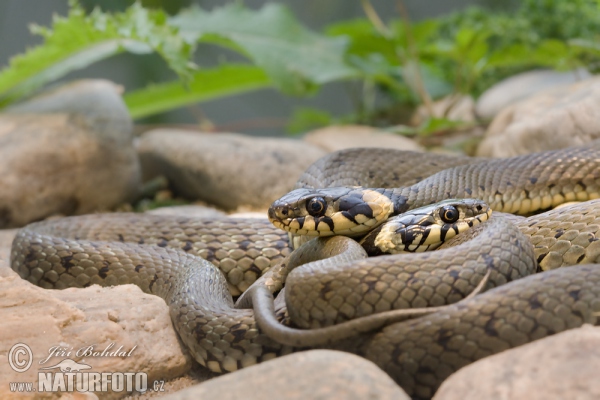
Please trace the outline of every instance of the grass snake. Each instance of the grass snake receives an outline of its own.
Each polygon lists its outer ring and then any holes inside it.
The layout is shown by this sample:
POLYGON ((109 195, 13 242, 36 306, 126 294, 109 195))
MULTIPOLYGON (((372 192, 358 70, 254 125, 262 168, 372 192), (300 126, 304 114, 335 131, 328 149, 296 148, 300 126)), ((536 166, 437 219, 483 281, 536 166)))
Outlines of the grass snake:
MULTIPOLYGON (((12 246, 11 265, 22 277, 45 288, 82 287, 97 283, 104 286, 132 283, 163 298, 170 307, 173 324, 197 361, 216 372, 232 371, 303 348, 301 329, 282 330, 271 325, 279 320, 292 321, 294 325, 329 330, 369 318, 369 312, 392 313, 367 329, 350 325, 356 332, 315 345, 354 352, 374 361, 414 397, 427 399, 450 373, 479 358, 585 323, 595 323, 600 308, 600 268, 593 264, 555 269, 563 265, 596 263, 600 253, 600 199, 600 144, 595 142, 587 146, 498 160, 477 160, 376 149, 337 152, 313 164, 298 182, 301 187, 274 203, 269 215, 280 226, 299 230, 321 228, 323 232, 349 231, 352 236, 362 234, 361 224, 375 229, 391 216, 450 198, 481 199, 495 211, 490 219, 453 238, 436 251, 366 258, 351 239, 337 236, 314 239, 292 253, 285 233, 260 220, 203 220, 132 214, 89 215, 34 223, 18 231, 12 246), (267 332, 258 328, 253 309, 235 308, 231 296, 240 294, 258 279, 251 294, 267 332), (530 214, 573 200, 587 202, 520 219, 516 225, 496 211, 530 214), (316 197, 326 201, 326 212, 308 213, 307 204, 316 197), (280 275, 296 281, 292 286, 289 281, 274 304, 270 293, 281 289, 280 275), (314 186, 339 184, 372 187, 366 190, 354 187, 318 189, 314 186), (389 324, 410 314, 413 306, 420 318, 389 324), (282 298, 294 300, 299 304, 285 311, 282 298), (406 165, 413 165, 409 178, 401 178, 406 165), (482 280, 488 291, 466 299, 470 293, 482 291, 482 280), (352 183, 350 174, 355 170, 362 174, 352 183), (322 270, 334 271, 335 280, 329 274, 320 275, 322 270), (539 269, 552 270, 529 276, 539 269), (356 290, 346 289, 354 283, 356 290), (296 217, 304 218, 301 226, 296 217)), ((411 244, 423 241, 423 235, 410 234, 411 244)))

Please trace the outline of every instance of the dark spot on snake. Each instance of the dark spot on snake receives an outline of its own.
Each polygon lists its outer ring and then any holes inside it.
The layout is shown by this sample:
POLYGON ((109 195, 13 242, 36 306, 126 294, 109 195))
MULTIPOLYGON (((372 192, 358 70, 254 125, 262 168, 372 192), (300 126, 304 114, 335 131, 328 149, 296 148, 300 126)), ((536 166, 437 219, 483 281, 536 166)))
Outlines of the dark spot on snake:
POLYGON ((122 234, 118 234, 118 240, 123 243, 125 242, 124 238, 122 234))
POLYGON ((580 311, 576 309, 572 309, 571 312, 574 315, 578 317, 583 320, 584 320, 584 316, 583 315, 580 311))
POLYGON ((555 187, 557 185, 553 183, 552 183, 548 185, 548 189, 551 189, 555 187))
POLYGON ((340 199, 339 204, 339 210, 342 211, 346 211, 350 210, 360 204, 364 204, 362 197, 359 193, 353 193, 340 199))
POLYGON ((326 300, 326 295, 332 290, 331 287, 331 281, 327 281, 320 290, 319 293, 319 297, 325 300, 326 300))
POLYGON ((496 337, 498 336, 498 332, 495 327, 494 324, 495 326, 496 319, 492 317, 485 323, 484 329, 485 333, 489 336, 496 337))
POLYGON ((157 274, 155 274, 153 278, 149 284, 149 288, 150 292, 152 292, 152 288, 155 282, 159 279, 157 274))
MULTIPOLYGON (((406 196, 400 195, 395 195, 391 198, 394 203, 394 210, 393 214, 396 215, 404 212, 408 210, 409 208, 408 199, 406 196)), ((413 193, 418 193, 419 189, 414 189, 410 188, 413 193)))
POLYGON ((138 272, 142 269, 140 268, 144 268, 144 267, 143 265, 138 265, 135 267, 135 271, 138 272))
POLYGON ((540 255, 537 259, 537 263, 540 264, 546 256, 549 253, 544 253, 540 255))
POLYGON ((444 225, 441 227, 440 234, 440 241, 443 242, 444 242, 448 232, 450 230, 450 226, 448 225, 444 225))
MULTIPOLYGON (((252 243, 252 242, 248 240, 245 240, 238 243, 238 247, 242 250, 247 250, 252 243)), ((279 243, 278 241, 277 243, 279 243)))
POLYGON ((496 190, 495 195, 498 196, 502 196, 502 192, 501 194, 498 190, 496 190))
POLYGON ((469 188, 465 188, 465 192, 469 195, 472 195, 472 190, 469 188))
POLYGON ((429 374, 434 375, 434 371, 428 366, 420 364, 418 369, 417 372, 417 374, 429 374))
POLYGON ((251 271, 255 272, 257 275, 257 277, 260 277, 262 275, 262 271, 253 263, 252 263, 248 270, 251 271))
POLYGON ((458 270, 450 270, 448 273, 449 276, 455 279, 459 278, 460 271, 458 270))
POLYGON ((161 238, 159 242, 158 241, 156 245, 159 247, 163 247, 163 248, 167 246, 168 245, 168 241, 164 238, 161 238))
POLYGON ((68 255, 70 256, 61 257, 60 261, 62 266, 65 268, 68 273, 69 269, 70 268, 74 266, 71 263, 73 257, 72 255, 68 255))
POLYGON ((81 287, 85 288, 89 287, 93 284, 91 282, 88 282, 81 287))
POLYGON ((98 272, 100 277, 103 279, 105 279, 107 276, 108 271, 109 273, 109 268, 106 264, 104 267, 100 268, 98 272))
POLYGON ((193 243, 190 241, 186 241, 185 246, 181 249, 186 252, 187 252, 193 249, 193 243))
POLYGON ((53 286, 54 286, 55 282, 54 282, 49 279, 45 277, 44 278, 40 280, 43 282, 46 282, 53 286))
POLYGON ((305 217, 299 217, 295 220, 297 221, 299 225, 299 229, 302 229, 305 221, 305 217))
POLYGON ((507 181, 506 184, 508 186, 513 186, 513 184, 509 181, 507 181))
POLYGON ((525 195, 526 198, 530 198, 530 193, 527 189, 523 189, 523 191, 525 195))
POLYGON ((369 171, 368 174, 369 174, 369 178, 372 179, 375 177, 375 173, 373 171, 369 171))
POLYGON ((244 340, 245 340, 246 330, 241 329, 243 330, 237 329, 238 330, 232 329, 231 329, 229 333, 233 336, 233 339, 231 343, 238 343, 244 340))
POLYGON ((580 290, 571 290, 573 291, 569 291, 568 293, 571 298, 576 301, 579 300, 580 290))
POLYGON ((587 190, 587 186, 581 181, 576 182, 576 185, 580 185, 584 191, 587 190))
POLYGON ((447 349, 447 345, 453 335, 453 332, 449 330, 442 328, 441 328, 438 333, 436 340, 437 343, 445 349, 447 349))
POLYGON ((588 240, 590 243, 596 241, 600 240, 594 236, 590 236, 590 238, 588 240))
POLYGON ((557 229, 556 233, 554 237, 557 238, 561 237, 564 233, 565 232, 564 229, 559 229, 561 228, 557 229))
POLYGON ((379 282, 376 280, 369 280, 364 282, 367 286, 367 292, 371 292, 371 291, 375 290, 376 284, 379 282))
POLYGON ((357 221, 355 219, 355 215, 347 211, 342 211, 341 214, 347 219, 355 223, 357 223, 357 221))
POLYGON ((539 301, 538 296, 537 294, 533 294, 528 300, 528 302, 532 310, 538 309, 542 307, 542 303, 539 301))
POLYGON ((485 187, 483 185, 479 185, 480 190, 485 191, 485 187))
POLYGON ((28 251, 24 259, 24 263, 27 264, 31 262, 36 260, 36 252, 33 250, 29 250, 31 251, 28 251))
POLYGON ((316 226, 317 228, 319 223, 324 223, 328 225, 331 231, 332 231, 336 230, 333 228, 335 228, 333 220, 329 217, 327 216, 323 216, 323 217, 316 219, 315 227, 316 226))
POLYGON ((585 257, 585 254, 583 254, 579 256, 576 262, 577 264, 581 262, 585 257))
POLYGON ((538 179, 534 177, 530 177, 529 180, 532 183, 530 184, 534 184, 537 183, 538 179))
POLYGON ((143 237, 141 237, 138 242, 138 244, 144 244, 145 242, 143 237))

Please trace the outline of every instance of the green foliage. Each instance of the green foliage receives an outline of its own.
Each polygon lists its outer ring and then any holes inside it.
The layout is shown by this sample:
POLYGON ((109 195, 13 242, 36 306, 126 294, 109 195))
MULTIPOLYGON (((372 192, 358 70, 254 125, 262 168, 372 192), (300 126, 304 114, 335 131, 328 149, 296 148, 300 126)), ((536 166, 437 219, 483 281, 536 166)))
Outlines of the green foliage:
POLYGON ((294 112, 287 127, 287 132, 294 134, 298 134, 306 132, 313 129, 325 126, 330 125, 336 122, 332 115, 325 111, 319 109, 306 107, 301 107, 294 110, 294 112))
POLYGON ((53 22, 53 30, 35 25, 31 27, 32 32, 43 36, 44 44, 29 50, 24 54, 12 58, 9 66, 0 71, 0 105, 14 101, 55 80, 74 70, 83 68, 93 63, 124 51, 140 54, 154 52, 159 53, 184 82, 190 79, 195 65, 189 61, 194 47, 177 33, 176 29, 168 25, 166 15, 160 11, 150 11, 136 3, 122 13, 114 14, 106 14, 97 9, 87 16, 77 2, 71 1, 68 17, 55 16, 53 22))
POLYGON ((245 55, 265 71, 279 88, 287 94, 303 94, 314 91, 318 85, 336 80, 345 79, 355 76, 355 71, 342 61, 347 44, 342 38, 327 38, 310 31, 303 27, 285 7, 275 3, 267 4, 259 11, 252 11, 236 3, 217 8, 210 12, 194 7, 183 12, 170 20, 172 25, 181 29, 181 35, 189 40, 214 43, 228 47, 245 55))
POLYGON ((219 98, 271 86, 271 82, 262 69, 256 66, 240 64, 226 64, 216 68, 197 71, 192 77, 191 83, 187 86, 179 81, 170 82, 148 86, 146 88, 126 93, 124 99, 133 119, 138 119, 163 111, 178 108, 186 105, 219 98))
MULTIPOLYGON (((76 1, 71 0, 68 17, 54 17, 52 28, 32 27, 32 32, 43 37, 44 43, 12 59, 9 66, 0 71, 0 107, 16 101, 72 71, 125 51, 138 54, 157 52, 177 75, 177 81, 159 83, 125 94, 125 100, 134 118, 140 118, 190 104, 272 86, 287 94, 310 95, 326 83, 352 80, 363 90, 355 100, 357 104, 354 114, 342 120, 398 125, 397 110, 452 93, 468 93, 476 96, 492 84, 513 73, 539 67, 566 70, 582 66, 594 71, 600 67, 600 2, 596 0, 523 0, 515 11, 500 13, 474 7, 435 19, 409 23, 398 16, 381 23, 371 17, 335 23, 325 28, 323 33, 313 32, 299 23, 286 7, 278 3, 270 3, 258 10, 251 10, 238 3, 228 4, 209 11, 194 7, 169 17, 162 11, 147 9, 137 2, 121 13, 107 13, 96 9, 87 15, 76 1), (196 70, 191 60, 197 43, 210 43, 238 53, 249 61, 244 64, 222 62, 217 68, 196 70)), ((296 110, 287 128, 291 131, 298 132, 341 120, 323 111, 309 108, 296 110)), ((432 118, 419 127, 403 130, 403 134, 427 134, 458 127, 447 120, 432 118)))

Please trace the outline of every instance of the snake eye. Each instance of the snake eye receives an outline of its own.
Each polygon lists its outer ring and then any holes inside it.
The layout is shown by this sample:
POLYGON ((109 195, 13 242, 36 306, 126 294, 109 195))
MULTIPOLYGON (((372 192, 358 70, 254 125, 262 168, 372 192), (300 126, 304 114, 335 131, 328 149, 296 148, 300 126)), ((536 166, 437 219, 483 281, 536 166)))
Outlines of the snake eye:
POLYGON ((457 209, 453 206, 445 206, 440 209, 439 214, 443 222, 448 223, 453 223, 457 221, 459 217, 459 213, 457 209))
POLYGON ((327 205, 325 201, 322 197, 315 197, 311 199, 310 199, 307 205, 307 210, 309 214, 316 217, 324 215, 327 205))

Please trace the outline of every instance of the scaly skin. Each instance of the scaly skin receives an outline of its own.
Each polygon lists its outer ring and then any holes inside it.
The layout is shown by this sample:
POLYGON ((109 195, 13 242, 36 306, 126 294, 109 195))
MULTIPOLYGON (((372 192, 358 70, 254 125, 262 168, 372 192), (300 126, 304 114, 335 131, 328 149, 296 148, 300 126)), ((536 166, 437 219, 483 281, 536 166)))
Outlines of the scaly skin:
MULTIPOLYGON (((15 240, 11 257, 12 267, 23 277, 44 287, 84 286, 95 283, 103 285, 134 283, 147 292, 161 295, 170 306, 174 325, 196 359, 216 372, 233 371, 298 349, 277 343, 258 329, 252 310, 237 310, 233 306, 224 275, 210 263, 184 253, 188 240, 183 238, 195 235, 174 225, 164 228, 159 222, 154 233, 143 221, 146 216, 138 217, 96 215, 34 224, 19 231, 15 240), (137 226, 143 226, 137 234, 128 235, 137 226), (156 245, 139 244, 142 235, 146 244, 153 240, 156 245), (96 234, 97 230, 110 230, 108 234, 96 234), (122 219, 118 226, 110 218, 122 219), (133 243, 125 243, 131 235, 133 243), (104 243, 97 240, 117 240, 104 243), (172 243, 178 250, 169 249, 172 243)), ((429 397, 450 372, 480 357, 595 320, 588 316, 598 311, 598 284, 600 279, 597 267, 575 267, 552 271, 506 284, 474 298, 445 308, 418 320, 395 324, 374 335, 366 333, 333 346, 364 355, 377 362, 412 395, 429 397), (457 350, 452 347, 461 340, 461 335, 467 335, 469 340, 457 350), (515 308, 509 312, 495 311, 500 303, 515 308), (415 330, 421 334, 404 339, 401 333, 415 330), (456 351, 467 354, 458 361, 454 355, 456 351), (489 345, 498 336, 502 345, 489 345), (407 350, 417 342, 416 354, 407 350), (430 331, 435 335, 431 339, 424 338, 430 331), (529 318, 531 322, 518 322, 529 318)), ((520 177, 509 185, 507 179, 517 175, 496 165, 492 168, 459 167, 439 174, 436 183, 430 178, 416 190, 405 189, 408 201, 432 203, 438 200, 430 196, 473 192, 472 185, 483 183, 476 194, 484 199, 502 197, 496 204, 509 204, 502 193, 488 192, 505 186, 508 200, 519 190, 527 196, 540 195, 539 206, 545 206, 545 199, 559 184, 564 201, 570 197, 565 188, 572 187, 576 198, 594 198, 600 181, 595 156, 580 149, 563 152, 530 157, 531 167, 527 168, 524 161, 511 163, 521 169, 520 177), (533 187, 518 188, 515 184, 528 179, 533 187), (453 186, 448 177, 465 174, 453 186), (539 172, 539 179, 533 184, 530 179, 533 171, 539 172), (553 168, 552 157, 559 167, 553 168)), ((216 234, 206 233, 220 262, 226 258, 245 269, 242 275, 256 274, 251 267, 257 262, 238 262, 262 250, 241 221, 236 239, 230 240, 225 231, 217 227, 216 234)), ((583 248, 583 259, 577 247, 577 261, 596 262, 597 251, 594 239, 586 246, 581 246, 583 238, 598 234, 597 229, 582 227, 580 233, 558 235, 573 238, 573 244, 583 248)), ((551 253, 559 255, 565 244, 543 239, 545 234, 556 238, 557 233, 543 223, 535 234, 542 238, 537 246, 548 244, 551 253)), ((448 278, 432 272, 431 288, 437 289, 448 278)), ((279 249, 275 257, 281 257, 288 247, 266 244, 267 249, 279 249)), ((600 209, 599 202, 586 203, 595 222, 595 209, 600 209)), ((510 265, 525 262, 512 252, 510 265)), ((574 255, 565 250, 563 260, 572 260, 574 255)), ((501 279, 490 277, 491 284, 499 284, 501 279)), ((263 223, 259 229, 264 233, 270 232, 263 223)), ((519 241, 522 250, 532 245, 519 241)), ((578 214, 576 207, 564 215, 578 214)), ((275 236, 273 243, 281 242, 281 236, 275 236)), ((568 230, 578 230, 574 223, 568 230)), ((370 285, 377 290, 377 282, 370 285)), ((448 301, 461 300, 458 296, 448 301)))

